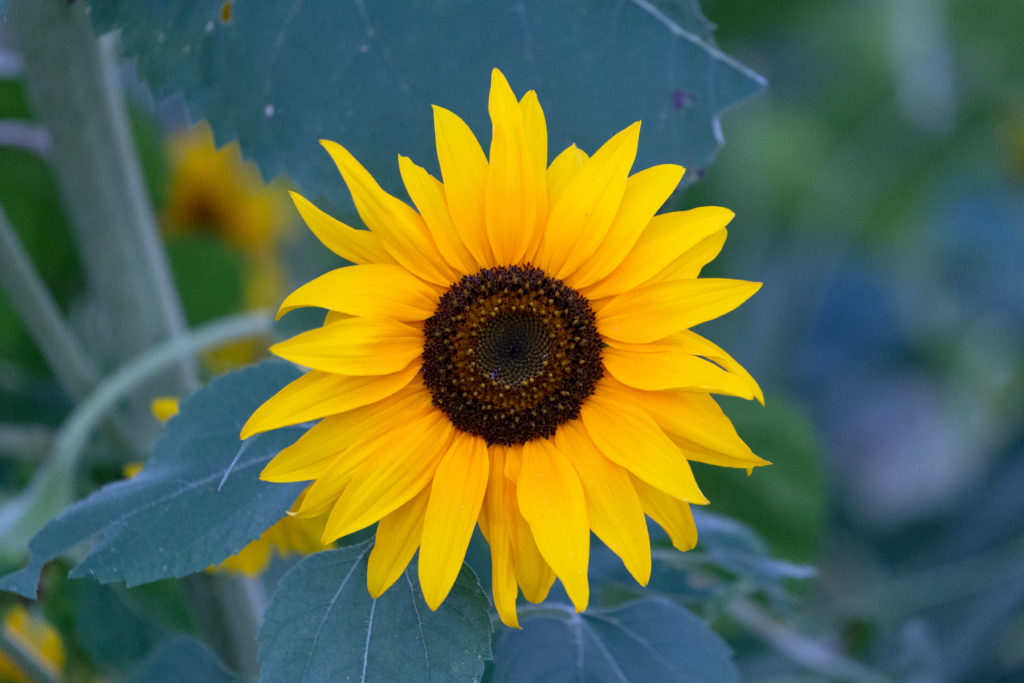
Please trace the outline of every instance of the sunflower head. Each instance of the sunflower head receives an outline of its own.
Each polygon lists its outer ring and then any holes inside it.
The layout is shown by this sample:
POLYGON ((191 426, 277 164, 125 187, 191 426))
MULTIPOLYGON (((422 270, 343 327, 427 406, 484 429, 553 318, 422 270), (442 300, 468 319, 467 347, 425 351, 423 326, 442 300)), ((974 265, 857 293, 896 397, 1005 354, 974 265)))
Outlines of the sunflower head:
POLYGON ((348 187, 366 230, 349 227, 293 193, 298 211, 323 244, 354 265, 327 272, 286 297, 280 313, 308 305, 328 310, 324 325, 271 347, 274 354, 311 369, 265 402, 249 419, 240 436, 319 419, 317 423, 269 463, 261 478, 277 482, 313 481, 295 510, 302 517, 325 515, 324 543, 378 523, 368 571, 369 591, 377 597, 395 581, 418 550, 419 578, 427 605, 436 609, 453 586, 475 526, 491 545, 493 603, 504 622, 515 627, 517 594, 539 603, 558 578, 579 611, 589 600, 587 574, 591 531, 613 550, 641 585, 650 578, 651 558, 646 516, 662 526, 680 551, 694 547, 697 535, 688 504, 707 503, 692 475, 690 460, 747 469, 764 464, 743 442, 710 394, 762 399, 758 384, 729 354, 691 329, 738 306, 758 289, 759 283, 698 277, 721 248, 732 212, 715 206, 657 214, 683 177, 681 166, 661 165, 630 174, 638 146, 639 122, 615 135, 591 156, 571 145, 549 162, 545 117, 533 90, 517 99, 501 71, 493 70, 489 102, 492 130, 488 155, 463 120, 445 108, 433 108, 440 180, 404 156, 398 161, 410 205, 382 189, 347 149, 322 140, 348 187))

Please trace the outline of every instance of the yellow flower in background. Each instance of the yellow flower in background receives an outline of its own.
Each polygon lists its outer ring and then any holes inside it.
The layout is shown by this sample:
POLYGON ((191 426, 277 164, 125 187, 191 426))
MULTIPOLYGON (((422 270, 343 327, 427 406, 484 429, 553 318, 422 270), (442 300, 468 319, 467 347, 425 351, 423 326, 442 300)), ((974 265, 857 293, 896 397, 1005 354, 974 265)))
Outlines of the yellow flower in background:
POLYGON ((167 201, 162 217, 166 231, 170 234, 204 233, 213 235, 249 252, 271 251, 290 223, 283 200, 283 189, 264 183, 256 166, 250 162, 243 162, 238 146, 235 142, 216 149, 208 123, 202 121, 191 128, 172 137, 168 145, 172 169, 167 201))
MULTIPOLYGON (((274 553, 283 558, 293 554, 310 554, 330 548, 332 544, 321 543, 320 538, 324 523, 324 519, 302 518, 289 514, 269 528, 257 539, 249 543, 240 551, 209 570, 236 573, 251 577, 260 574, 268 565, 274 553)), ((165 422, 178 413, 179 400, 174 396, 160 396, 151 401, 151 412, 160 422, 165 422)), ((136 476, 143 467, 141 463, 133 463, 124 466, 124 475, 129 478, 136 476)), ((302 500, 301 495, 296 504, 302 500)))
POLYGON ((293 192, 298 211, 322 243, 355 265, 328 272, 287 296, 279 312, 312 305, 329 310, 323 326, 271 347, 271 352, 311 370, 266 401, 246 422, 240 437, 312 420, 321 420, 268 464, 261 477, 274 482, 314 481, 295 509, 298 516, 328 515, 322 539, 329 542, 379 522, 368 568, 368 591, 378 597, 398 578, 417 550, 420 582, 427 605, 436 610, 452 588, 477 523, 491 547, 493 600, 503 622, 515 627, 518 588, 530 602, 543 601, 557 576, 578 611, 587 607, 590 531, 607 544, 641 585, 650 579, 651 557, 645 514, 662 526, 680 551, 694 547, 697 535, 688 504, 707 504, 690 470, 690 460, 746 469, 767 463, 748 449, 710 393, 762 399, 757 383, 734 359, 690 328, 738 307, 760 287, 758 283, 697 277, 721 249, 732 212, 715 206, 655 215, 682 178, 682 167, 663 164, 629 175, 638 145, 639 123, 624 129, 589 157, 572 145, 548 164, 546 123, 533 90, 518 101, 501 72, 493 71, 489 101, 492 131, 489 159, 466 124, 449 110, 434 107, 436 143, 443 183, 405 157, 399 157, 400 172, 414 208, 383 190, 346 149, 331 141, 321 141, 341 172, 368 231, 349 228, 293 192))
POLYGON ((321 518, 304 518, 287 515, 261 534, 260 538, 250 543, 238 553, 221 562, 214 570, 238 573, 251 577, 259 574, 267 567, 273 554, 284 557, 294 554, 310 554, 334 547, 331 543, 325 544, 320 541, 325 519, 321 518))
MULTIPOLYGON (((285 275, 277 256, 280 244, 287 236, 293 223, 282 182, 264 183, 256 166, 250 162, 243 162, 236 142, 216 148, 209 125, 202 121, 191 128, 171 137, 168 150, 172 169, 166 204, 161 217, 165 232, 170 240, 187 236, 205 236, 222 242, 240 251, 244 255, 243 300, 240 304, 246 309, 265 308, 280 301, 285 275)), ((206 364, 216 373, 252 362, 262 355, 266 345, 258 340, 249 340, 229 345, 206 355, 206 364)))
MULTIPOLYGON (((3 617, 2 627, 5 637, 18 645, 21 650, 36 660, 40 668, 49 672, 55 680, 59 678, 65 665, 66 655, 62 641, 56 629, 41 616, 29 613, 23 605, 14 605, 3 617)), ((32 679, 13 661, 0 652, 0 680, 4 683, 31 683, 32 679)))

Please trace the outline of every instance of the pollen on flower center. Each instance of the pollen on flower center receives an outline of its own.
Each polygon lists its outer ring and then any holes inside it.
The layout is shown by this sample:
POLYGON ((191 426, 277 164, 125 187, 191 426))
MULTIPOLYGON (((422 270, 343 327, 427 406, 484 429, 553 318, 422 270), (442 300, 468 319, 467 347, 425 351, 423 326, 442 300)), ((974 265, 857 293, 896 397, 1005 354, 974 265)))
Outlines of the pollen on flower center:
POLYGON ((602 344, 589 303, 579 293, 533 266, 492 267, 464 277, 441 297, 434 315, 426 321, 424 331, 423 376, 435 406, 442 410, 457 429, 482 437, 490 444, 520 444, 536 438, 552 436, 559 425, 578 416, 583 401, 591 395, 602 374, 601 352, 602 344))

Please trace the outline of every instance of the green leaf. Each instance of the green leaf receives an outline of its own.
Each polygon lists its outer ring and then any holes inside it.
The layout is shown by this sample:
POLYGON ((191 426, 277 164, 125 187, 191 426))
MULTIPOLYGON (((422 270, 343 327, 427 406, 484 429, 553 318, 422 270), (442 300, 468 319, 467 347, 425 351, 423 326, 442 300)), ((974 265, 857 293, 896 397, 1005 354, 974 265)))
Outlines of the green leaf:
POLYGON ((632 681, 676 681, 684 683, 721 683, 739 681, 739 673, 733 661, 731 649, 708 625, 687 610, 664 599, 642 599, 608 610, 594 609, 576 615, 567 606, 564 615, 552 615, 546 604, 543 616, 524 616, 521 630, 506 629, 495 643, 494 683, 526 681, 586 681, 590 683, 632 681))
POLYGON ((77 643, 82 647, 92 661, 104 669, 126 670, 138 663, 171 632, 181 630, 192 630, 186 609, 186 597, 180 582, 166 580, 127 590, 120 586, 102 586, 88 581, 68 581, 63 588, 72 602, 77 643))
POLYGON ((490 653, 491 626, 488 614, 489 604, 473 572, 464 566, 449 596, 436 612, 426 608, 415 573, 410 567, 382 597, 373 600, 367 590, 367 558, 373 544, 369 541, 337 550, 327 551, 305 558, 282 578, 267 610, 259 638, 262 680, 287 682, 341 680, 384 681, 479 681, 490 653))
POLYGON ((300 435, 298 429, 285 429, 256 436, 242 444, 238 438, 240 428, 249 415, 269 396, 299 375, 293 365, 278 363, 266 363, 223 376, 182 403, 180 413, 169 421, 143 471, 133 479, 112 483, 72 506, 44 527, 29 543, 30 559, 27 567, 0 580, 0 588, 33 598, 42 565, 74 546, 98 534, 102 534, 83 561, 70 573, 72 577, 91 576, 104 583, 124 581, 128 586, 197 572, 234 554, 283 516, 304 484, 271 484, 259 481, 258 475, 269 459, 300 435))
POLYGON ((233 683, 245 680, 241 676, 227 668, 221 661, 203 642, 189 636, 179 636, 167 640, 160 644, 128 678, 128 683, 179 683, 184 680, 193 683, 233 683))
POLYGON ((783 579, 807 579, 816 576, 816 571, 813 567, 795 564, 772 558, 768 547, 756 533, 744 524, 731 518, 702 510, 694 510, 693 514, 699 533, 698 548, 694 557, 706 556, 711 563, 736 575, 751 580, 759 587, 779 598, 784 596, 783 579))
POLYGON ((574 141, 591 153, 610 136, 640 118, 645 121, 637 165, 673 162, 689 166, 693 178, 710 164, 722 142, 718 113, 762 88, 765 81, 718 49, 696 2, 593 0, 525 0, 511 5, 503 0, 413 0, 401 3, 319 2, 232 3, 228 21, 222 15, 223 0, 168 4, 160 0, 106 0, 92 3, 91 15, 100 30, 120 29, 127 54, 138 59, 140 74, 160 96, 182 91, 193 119, 208 118, 218 142, 238 138, 245 156, 254 159, 267 177, 287 173, 308 193, 342 201, 340 177, 316 139, 331 138, 347 146, 387 189, 398 190, 399 179, 395 157, 398 152, 435 168, 431 104, 439 104, 462 115, 485 141, 490 125, 485 115, 490 68, 502 69, 518 93, 535 88, 547 113, 552 156, 574 141))

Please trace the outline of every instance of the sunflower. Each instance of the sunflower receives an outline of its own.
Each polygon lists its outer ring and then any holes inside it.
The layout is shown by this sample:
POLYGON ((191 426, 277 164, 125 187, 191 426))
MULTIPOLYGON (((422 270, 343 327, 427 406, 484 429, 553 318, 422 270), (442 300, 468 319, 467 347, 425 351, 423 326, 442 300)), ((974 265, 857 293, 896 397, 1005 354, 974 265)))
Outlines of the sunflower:
POLYGON ((690 329, 737 307, 759 288, 759 283, 697 277, 722 246, 732 212, 715 206, 655 215, 683 177, 681 166, 660 165, 629 175, 638 148, 639 122, 624 129, 589 157, 573 145, 548 162, 546 120, 533 90, 518 100, 501 72, 493 70, 489 100, 492 134, 489 159, 465 122, 448 110, 434 106, 436 145, 443 183, 403 156, 399 170, 414 207, 384 191, 344 146, 324 140, 369 231, 342 224, 296 193, 291 195, 303 219, 326 246, 355 265, 335 269, 300 287, 284 300, 279 314, 301 307, 327 308, 324 324, 271 347, 275 355, 311 369, 258 407, 241 431, 242 438, 287 425, 320 420, 267 465, 260 477, 271 482, 313 481, 296 511, 301 517, 326 514, 325 543, 378 523, 368 569, 368 591, 377 598, 399 577, 418 549, 419 578, 426 604, 436 610, 451 589, 477 524, 491 547, 493 603, 505 624, 517 626, 516 603, 520 587, 527 601, 541 602, 557 577, 579 612, 589 603, 588 565, 591 530, 614 551, 641 585, 650 579, 651 553, 645 514, 662 526, 680 551, 694 547, 697 535, 688 504, 706 504, 688 461, 744 468, 767 464, 748 449, 710 393, 763 399, 756 381, 726 352, 690 329))

